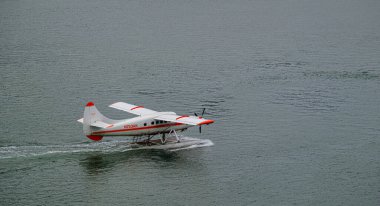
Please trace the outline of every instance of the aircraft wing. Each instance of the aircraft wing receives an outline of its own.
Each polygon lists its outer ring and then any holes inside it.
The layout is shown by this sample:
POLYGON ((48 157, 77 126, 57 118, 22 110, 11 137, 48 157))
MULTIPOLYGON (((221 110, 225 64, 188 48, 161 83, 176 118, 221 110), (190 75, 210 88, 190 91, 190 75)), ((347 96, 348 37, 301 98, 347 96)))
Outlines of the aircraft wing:
POLYGON ((152 110, 144 108, 143 106, 138 106, 122 102, 119 102, 109 105, 109 107, 121 110, 127 112, 137 115, 141 116, 144 115, 156 113, 157 111, 152 110))
POLYGON ((159 120, 174 122, 191 125, 197 125, 210 124, 214 122, 214 120, 210 120, 193 116, 186 116, 188 115, 182 116, 171 114, 164 114, 153 118, 159 120))

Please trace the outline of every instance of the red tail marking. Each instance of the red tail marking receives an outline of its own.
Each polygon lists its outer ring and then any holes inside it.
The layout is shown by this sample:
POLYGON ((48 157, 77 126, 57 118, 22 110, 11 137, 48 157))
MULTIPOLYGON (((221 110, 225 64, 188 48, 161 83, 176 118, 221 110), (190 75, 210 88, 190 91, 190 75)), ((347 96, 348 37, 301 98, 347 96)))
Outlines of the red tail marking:
POLYGON ((87 107, 95 106, 94 105, 94 103, 92 102, 88 102, 86 106, 87 107))
POLYGON ((100 141, 103 137, 104 136, 89 135, 87 137, 92 140, 96 141, 100 141))

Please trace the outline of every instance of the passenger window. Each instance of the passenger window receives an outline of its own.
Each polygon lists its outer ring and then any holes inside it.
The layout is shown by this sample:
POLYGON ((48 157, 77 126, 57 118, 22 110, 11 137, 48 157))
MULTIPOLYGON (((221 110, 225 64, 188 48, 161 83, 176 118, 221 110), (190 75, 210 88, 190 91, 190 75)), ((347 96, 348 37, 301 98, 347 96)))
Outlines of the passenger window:
POLYGON ((156 124, 159 124, 159 122, 160 121, 156 120, 156 124))
POLYGON ((144 126, 147 126, 147 123, 144 123, 144 126))
POLYGON ((154 125, 154 121, 152 121, 151 124, 154 125))

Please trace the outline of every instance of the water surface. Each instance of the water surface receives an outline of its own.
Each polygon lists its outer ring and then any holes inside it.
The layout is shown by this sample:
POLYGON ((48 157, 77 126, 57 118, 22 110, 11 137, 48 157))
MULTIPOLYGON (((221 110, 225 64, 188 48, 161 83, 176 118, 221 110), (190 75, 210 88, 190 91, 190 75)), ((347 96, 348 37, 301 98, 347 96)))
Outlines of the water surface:
POLYGON ((0 5, 0 204, 5 205, 267 205, 377 205, 380 201, 380 12, 380 2, 371 0, 303 1, 299 0, 251 1, 119 1, 27 0, 13 1, 1 0, 0 5), (207 107, 205 117, 217 121, 212 125, 203 128, 201 135, 196 127, 186 132, 187 136, 211 140, 214 146, 175 151, 131 151, 119 145, 126 139, 114 138, 95 144, 83 136, 81 125, 75 121, 81 117, 86 101, 94 101, 100 111, 113 119, 133 117, 106 106, 117 101, 123 101, 162 111, 174 111, 180 114, 191 114, 207 107))

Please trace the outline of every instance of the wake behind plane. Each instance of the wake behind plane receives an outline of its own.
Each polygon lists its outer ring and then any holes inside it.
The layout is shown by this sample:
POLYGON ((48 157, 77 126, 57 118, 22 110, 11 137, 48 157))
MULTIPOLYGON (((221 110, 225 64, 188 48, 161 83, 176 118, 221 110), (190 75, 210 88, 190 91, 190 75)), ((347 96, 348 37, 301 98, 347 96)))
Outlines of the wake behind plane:
POLYGON ((201 115, 194 113, 195 116, 184 115, 180 116, 173 112, 160 112, 148 109, 142 106, 138 106, 122 102, 117 102, 108 106, 113 108, 137 115, 137 117, 120 120, 115 120, 107 118, 98 111, 93 102, 88 102, 84 110, 84 117, 76 121, 83 123, 83 130, 85 135, 90 139, 96 141, 100 141, 106 136, 126 136, 133 137, 133 143, 143 145, 164 144, 168 142, 175 142, 169 139, 164 135, 168 134, 174 136, 176 143, 180 143, 181 139, 177 132, 181 132, 193 126, 199 126, 199 130, 201 133, 201 125, 206 125, 214 123, 214 120, 206 119, 202 117, 205 111, 204 108, 201 115), (155 135, 161 135, 160 139, 152 140, 155 135))

